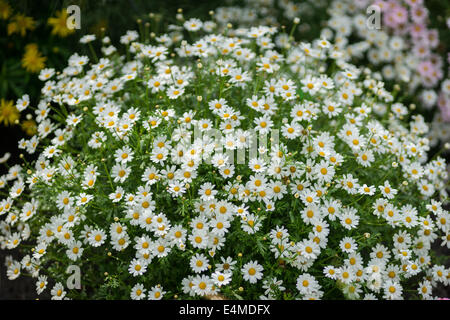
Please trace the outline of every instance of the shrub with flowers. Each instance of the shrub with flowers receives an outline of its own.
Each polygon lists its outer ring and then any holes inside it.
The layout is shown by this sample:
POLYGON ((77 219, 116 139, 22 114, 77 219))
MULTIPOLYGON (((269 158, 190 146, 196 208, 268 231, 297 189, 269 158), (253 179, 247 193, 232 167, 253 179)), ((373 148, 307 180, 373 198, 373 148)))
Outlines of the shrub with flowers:
MULTIPOLYGON (((403 99, 411 103, 423 113, 434 108, 438 108, 437 116, 441 115, 444 121, 449 122, 450 102, 450 80, 448 76, 448 62, 442 47, 439 48, 440 42, 438 30, 431 27, 430 18, 430 11, 423 0, 415 0, 403 1, 396 0, 384 1, 374 1, 366 0, 356 2, 344 0, 333 1, 328 11, 330 16, 327 29, 322 30, 322 36, 328 39, 333 39, 337 46, 346 52, 348 58, 355 62, 360 63, 367 60, 372 69, 379 70, 383 79, 390 83, 391 88, 394 84, 401 85, 403 99), (375 6, 380 9, 380 28, 370 30, 367 26, 367 18, 366 9, 371 5, 375 6)), ((431 145, 436 145, 439 139, 445 142, 450 140, 450 131, 434 129, 427 135, 432 140, 431 145)))
MULTIPOLYGON (((4 197, 0 203, 2 249, 21 248, 23 259, 7 258, 7 276, 12 280, 26 274, 36 278, 36 292, 49 291, 53 299, 77 298, 162 299, 223 297, 234 299, 434 299, 433 286, 449 286, 450 270, 430 250, 433 242, 450 248, 450 215, 442 206, 447 201, 445 160, 438 156, 428 159, 429 140, 424 137, 430 129, 419 114, 408 119, 408 109, 367 69, 359 68, 343 60, 343 52, 324 39, 278 47, 274 39, 284 32, 274 27, 227 28, 219 32, 214 22, 189 19, 182 24, 168 26, 186 35, 168 43, 166 34, 149 39, 130 30, 119 40, 127 52, 122 56, 106 37, 100 40, 103 44, 101 59, 74 53, 61 73, 49 68, 40 73, 44 83, 41 100, 35 107, 26 96, 16 102, 17 110, 37 109, 38 133, 30 139, 18 142, 21 149, 38 157, 36 162, 16 164, 0 180, 4 197), (81 269, 81 290, 67 287, 67 268, 74 264, 81 269)), ((81 42, 89 44, 95 37, 85 36, 81 42)))

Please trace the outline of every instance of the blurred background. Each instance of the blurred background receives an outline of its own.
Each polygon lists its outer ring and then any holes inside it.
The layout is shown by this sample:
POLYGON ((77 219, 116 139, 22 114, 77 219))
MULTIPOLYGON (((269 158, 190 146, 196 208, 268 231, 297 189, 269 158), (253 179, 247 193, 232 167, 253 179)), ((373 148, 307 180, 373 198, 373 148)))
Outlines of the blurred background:
MULTIPOLYGON (((19 140, 33 135, 37 129, 33 114, 20 114, 15 107, 16 100, 24 94, 29 94, 32 105, 37 105, 42 84, 38 77, 39 72, 44 68, 54 68, 59 71, 66 66, 68 57, 75 52, 90 55, 88 46, 80 45, 79 40, 84 34, 95 34, 98 38, 107 34, 115 45, 119 43, 119 37, 129 30, 143 30, 145 22, 150 22, 150 31, 156 33, 167 29, 167 25, 175 23, 177 10, 182 7, 185 19, 193 17, 208 21, 211 17, 210 11, 222 6, 243 6, 255 0, 166 0, 162 1, 150 0, 70 0, 0 0, 0 158, 7 152, 11 154, 10 163, 18 163, 20 154, 17 147, 19 140), (71 30, 66 27, 67 14, 65 8, 71 5, 78 5, 81 10, 81 30, 71 30)), ((301 24, 295 35, 299 40, 308 41, 318 37, 320 32, 318 21, 327 21, 327 0, 296 1, 298 3, 307 2, 309 6, 305 8, 301 24)), ((4 264, 5 252, 0 249, 0 299, 35 299, 35 279, 23 277, 15 281, 7 280, 4 264)), ((450 2, 446 0, 426 0, 430 13, 430 25, 439 30, 440 44, 439 51, 443 56, 447 55, 450 42, 450 33, 446 25, 445 16, 450 16, 450 2)), ((422 112, 427 121, 432 121, 434 110, 422 112)), ((277 20, 280 25, 292 23, 279 14, 277 20)), ((5 167, 0 165, 0 175, 5 173, 5 167)), ((431 156, 439 150, 431 150, 431 156)), ((277 0, 273 6, 277 8, 277 0)), ((447 153, 446 158, 450 160, 447 153)))
MULTIPOLYGON (((138 18, 149 22, 149 14, 153 13, 153 31, 164 30, 167 24, 174 23, 178 7, 184 9, 185 17, 209 17, 209 11, 219 6, 224 1, 212 0, 166 0, 162 1, 114 0, 73 0, 69 1, 31 0, 0 0, 0 158, 7 152, 11 154, 10 163, 18 163, 20 153, 17 146, 19 140, 33 135, 36 129, 35 121, 23 114, 19 114, 15 107, 16 100, 24 94, 28 94, 32 103, 37 106, 42 83, 37 77, 42 68, 54 68, 59 71, 66 66, 68 57, 75 52, 88 55, 86 46, 79 45, 79 39, 86 34, 94 34, 98 37, 107 34, 115 44, 119 43, 119 37, 129 30, 139 30, 138 18), (66 25, 67 14, 65 9, 71 5, 78 5, 81 10, 81 30, 69 30, 66 25)), ((11 251, 0 250, 0 299, 35 299, 35 279, 23 277, 15 281, 7 280, 4 263, 6 255, 10 255, 11 251)), ((0 175, 5 174, 6 168, 0 165, 0 175)), ((40 296, 41 300, 49 297, 47 292, 47 296, 40 296)), ((16 259, 17 252, 11 252, 16 259)))

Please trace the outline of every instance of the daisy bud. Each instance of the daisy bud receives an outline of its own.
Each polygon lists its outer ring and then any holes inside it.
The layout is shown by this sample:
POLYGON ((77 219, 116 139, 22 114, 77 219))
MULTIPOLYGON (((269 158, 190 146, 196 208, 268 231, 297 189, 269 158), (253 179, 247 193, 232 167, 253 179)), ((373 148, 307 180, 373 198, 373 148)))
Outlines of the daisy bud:
POLYGON ((295 17, 293 21, 295 25, 296 24, 299 24, 300 23, 300 19, 297 17, 295 17))
POLYGON ((242 253, 238 253, 238 257, 242 257, 242 253))
POLYGON ((414 104, 410 104, 409 108, 411 109, 409 110, 415 110, 416 109, 416 105, 414 104))
POLYGON ((228 23, 227 26, 228 29, 231 29, 232 28, 232 24, 230 23, 228 23))
POLYGON ((445 143, 444 146, 445 149, 449 150, 450 148, 450 143, 445 143))
POLYGON ((212 9, 210 12, 209 10, 209 15, 214 15, 214 11, 212 9))
POLYGON ((244 288, 243 287, 239 287, 239 291, 242 292, 244 291, 244 288))
POLYGON ((402 185, 407 186, 408 184, 408 182, 406 180, 402 182, 402 185))
POLYGON ((200 70, 203 66, 201 63, 198 63, 197 66, 200 70))
POLYGON ((364 233, 364 237, 366 238, 370 238, 371 234, 369 233, 364 233))
POLYGON ((197 96, 197 101, 200 102, 202 101, 202 96, 197 96))

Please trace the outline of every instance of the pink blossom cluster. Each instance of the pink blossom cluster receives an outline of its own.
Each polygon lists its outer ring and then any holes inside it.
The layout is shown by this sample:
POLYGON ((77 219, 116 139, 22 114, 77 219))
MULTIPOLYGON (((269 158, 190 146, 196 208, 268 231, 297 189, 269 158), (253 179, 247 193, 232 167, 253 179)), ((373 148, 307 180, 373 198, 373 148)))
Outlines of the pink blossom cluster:
POLYGON ((438 100, 438 106, 441 112, 442 119, 446 122, 450 122, 450 96, 444 92, 440 92, 438 100))
POLYGON ((441 56, 433 52, 439 46, 439 41, 438 30, 427 28, 427 20, 429 16, 429 12, 425 5, 423 0, 404 0, 406 1, 392 0, 387 1, 379 0, 374 3, 381 8, 382 15, 383 27, 394 34, 400 36, 410 36, 411 49, 414 55, 420 61, 416 70, 420 76, 422 86, 426 88, 432 88, 437 86, 444 76, 443 67, 443 60, 441 56))

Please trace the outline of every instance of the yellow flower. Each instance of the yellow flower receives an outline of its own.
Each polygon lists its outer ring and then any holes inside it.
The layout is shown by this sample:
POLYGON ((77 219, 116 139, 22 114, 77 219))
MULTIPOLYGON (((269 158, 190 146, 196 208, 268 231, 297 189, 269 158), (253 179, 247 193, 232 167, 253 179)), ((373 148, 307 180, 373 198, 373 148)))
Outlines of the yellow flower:
POLYGON ((12 12, 11 8, 8 2, 4 1, 5 0, 0 0, 0 19, 6 20, 7 19, 8 19, 12 12))
POLYGON ((55 35, 57 35, 61 37, 65 37, 74 32, 75 32, 75 29, 71 29, 67 28, 67 24, 66 23, 68 15, 66 10, 56 11, 56 17, 50 17, 48 20, 48 24, 52 26, 53 28, 51 33, 55 35))
POLYGON ((10 20, 13 21, 9 23, 7 27, 8 31, 8 35, 10 35, 14 33, 20 33, 22 37, 25 36, 27 30, 34 30, 35 26, 35 22, 32 17, 28 17, 22 14, 17 14, 10 20))
POLYGON ((24 122, 23 120, 21 127, 22 129, 27 135, 32 136, 36 134, 37 130, 37 126, 35 121, 33 120, 25 120, 24 122))
POLYGON ((13 100, 7 101, 1 98, 0 105, 0 123, 2 123, 6 126, 13 124, 19 119, 20 115, 19 111, 17 109, 14 104, 13 100))
POLYGON ((28 44, 25 48, 25 52, 23 57, 22 60, 22 66, 29 72, 36 73, 43 69, 45 66, 45 62, 47 58, 42 56, 38 49, 37 45, 35 44, 28 44))

